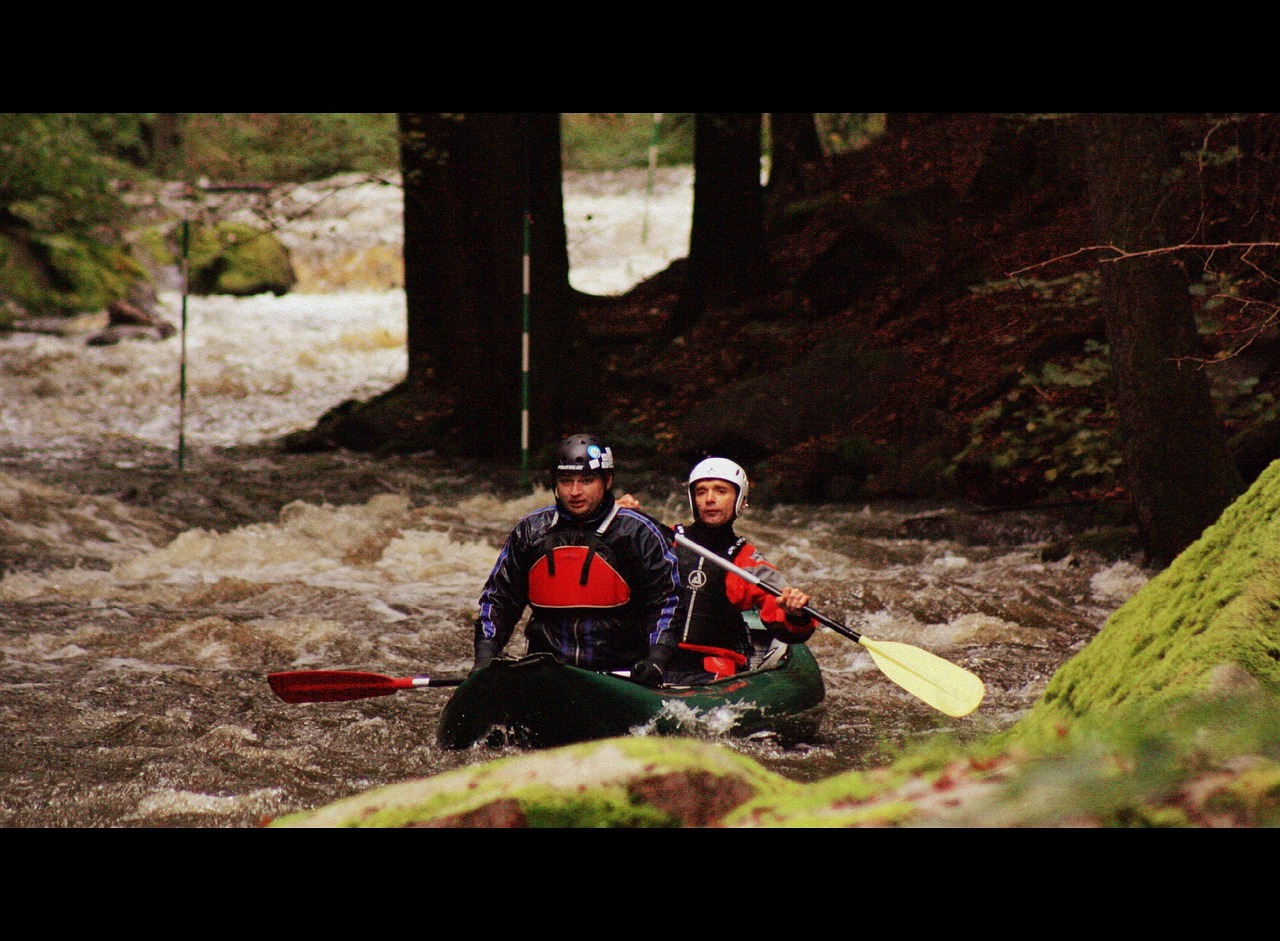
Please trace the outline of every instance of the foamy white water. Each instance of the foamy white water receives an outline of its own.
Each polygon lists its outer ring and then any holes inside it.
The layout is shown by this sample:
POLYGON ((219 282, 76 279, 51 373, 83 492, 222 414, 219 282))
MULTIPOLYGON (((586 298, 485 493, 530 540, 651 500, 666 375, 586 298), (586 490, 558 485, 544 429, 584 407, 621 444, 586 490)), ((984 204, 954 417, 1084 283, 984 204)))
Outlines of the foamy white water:
MULTIPOLYGON (((107 346, 86 346, 82 337, 19 333, 0 338, 0 434, 8 447, 73 452, 104 436, 132 437, 160 447, 176 447, 181 426, 188 444, 197 447, 255 443, 310 426, 328 409, 351 397, 365 398, 391 387, 406 374, 404 291, 356 292, 328 295, 264 295, 240 299, 223 296, 187 298, 184 369, 183 330, 162 341, 129 341, 107 346)), ((163 312, 176 324, 181 324, 182 295, 162 293, 163 312)))
POLYGON ((570 283, 578 291, 600 295, 620 295, 688 254, 693 192, 693 172, 690 166, 657 169, 651 178, 647 170, 632 170, 595 174, 567 174, 564 189, 564 207, 570 263, 570 283))
MULTIPOLYGON (((369 398, 401 381, 407 367, 404 291, 359 289, 249 297, 189 296, 185 299, 185 329, 163 341, 127 341, 111 346, 87 346, 82 335, 60 336, 19 332, 0 336, 0 437, 6 446, 71 456, 105 436, 119 436, 177 449, 179 437, 191 448, 258 443, 311 427, 322 414, 346 400, 369 398)), ((651 184, 646 170, 566 176, 564 195, 572 284, 579 291, 603 295, 622 293, 687 254, 692 198, 692 168, 658 169, 651 184)), ((273 220, 309 283, 320 283, 359 258, 364 266, 401 246, 402 197, 397 187, 342 179, 299 190, 277 207, 273 220)), ((162 313, 176 328, 184 325, 182 293, 173 289, 161 292, 162 313)))

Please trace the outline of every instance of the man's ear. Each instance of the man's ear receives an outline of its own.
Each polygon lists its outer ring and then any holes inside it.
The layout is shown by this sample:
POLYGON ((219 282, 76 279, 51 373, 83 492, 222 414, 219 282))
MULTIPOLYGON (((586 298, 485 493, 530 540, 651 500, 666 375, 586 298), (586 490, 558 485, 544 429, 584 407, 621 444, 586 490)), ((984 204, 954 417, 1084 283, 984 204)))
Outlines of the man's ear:
POLYGON ((611 472, 606 472, 606 490, 610 490, 613 488, 614 480, 614 474, 611 472))

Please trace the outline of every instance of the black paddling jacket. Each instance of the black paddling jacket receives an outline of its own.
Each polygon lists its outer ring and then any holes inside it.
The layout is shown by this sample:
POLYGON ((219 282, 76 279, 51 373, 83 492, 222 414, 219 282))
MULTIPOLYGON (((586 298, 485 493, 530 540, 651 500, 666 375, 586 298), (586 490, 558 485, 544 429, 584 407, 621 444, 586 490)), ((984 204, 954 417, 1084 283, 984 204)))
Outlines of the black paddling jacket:
POLYGON ((530 652, 550 651, 565 663, 600 671, 627 670, 646 657, 652 644, 676 645, 672 627, 678 596, 678 571, 672 547, 657 523, 640 513, 619 507, 608 493, 596 516, 579 522, 553 505, 536 510, 522 518, 508 537, 481 594, 475 629, 476 649, 503 650, 528 606, 533 611, 525 628, 530 652))

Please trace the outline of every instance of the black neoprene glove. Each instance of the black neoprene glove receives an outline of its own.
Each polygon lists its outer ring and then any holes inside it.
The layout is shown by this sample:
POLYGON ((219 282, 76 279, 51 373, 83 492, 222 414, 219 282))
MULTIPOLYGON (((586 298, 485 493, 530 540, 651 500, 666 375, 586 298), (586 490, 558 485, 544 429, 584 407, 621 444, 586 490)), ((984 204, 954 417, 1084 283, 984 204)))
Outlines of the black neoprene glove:
POLYGON ((636 663, 631 669, 631 679, 636 682, 649 687, 656 687, 662 685, 665 671, 674 653, 674 649, 668 646, 660 644, 650 646, 649 652, 646 658, 636 663))
POLYGON ((663 676, 661 669, 647 659, 636 663, 631 672, 631 679, 639 684, 650 687, 662 686, 663 676))
POLYGON ((475 641, 475 662, 468 675, 473 675, 489 664, 501 651, 500 647, 494 640, 482 637, 475 641))

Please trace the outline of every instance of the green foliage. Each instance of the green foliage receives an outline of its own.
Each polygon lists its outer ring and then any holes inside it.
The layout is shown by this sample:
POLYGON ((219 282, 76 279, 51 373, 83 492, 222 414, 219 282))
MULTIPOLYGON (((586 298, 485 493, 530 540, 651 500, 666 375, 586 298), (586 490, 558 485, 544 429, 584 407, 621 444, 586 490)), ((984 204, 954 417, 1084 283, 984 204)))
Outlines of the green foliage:
POLYGON ((204 177, 220 183, 309 182, 348 172, 382 174, 399 169, 397 114, 393 113, 196 113, 183 115, 182 136, 187 177, 192 180, 204 177))
POLYGON ((80 115, 44 113, 0 113, 0 225, 9 229, 22 225, 38 232, 82 232, 85 236, 119 224, 127 215, 118 195, 118 182, 134 175, 125 164, 100 149, 94 135, 79 121, 80 115))
POLYGON ((885 113, 815 113, 815 119, 820 139, 826 152, 830 154, 838 154, 861 149, 883 133, 885 128, 885 113))
POLYGON ((41 237, 39 241, 45 248, 50 266, 59 276, 46 300, 66 311, 86 311, 101 310, 113 302, 127 296, 134 285, 147 280, 146 272, 120 247, 70 235, 49 234, 41 237))
MULTIPOLYGON (((1094 307, 1100 303, 1101 280, 1098 271, 1077 271, 1060 278, 1045 280, 1022 277, 1009 278, 991 281, 970 288, 971 293, 981 296, 1028 293, 1039 303, 1066 308, 1094 307)), ((1022 304, 1019 299, 1013 303, 1022 304)))
MULTIPOLYGON (((648 167, 650 146, 656 146, 657 164, 661 166, 688 165, 694 163, 694 113, 562 113, 562 158, 565 171, 588 172, 648 167)), ((824 150, 831 155, 861 148, 884 132, 884 113, 814 113, 816 128, 824 150)), ((769 156, 770 142, 766 120, 762 142, 762 155, 769 156)))
POLYGON ((1190 286, 1189 291, 1192 295, 1203 299, 1198 316, 1199 333, 1203 334, 1215 332, 1221 326, 1210 318, 1209 312, 1217 310, 1229 301, 1237 301, 1241 298, 1242 278, 1226 272, 1216 271, 1203 271, 1200 282, 1190 286))
POLYGON ((563 113, 561 122, 562 160, 566 171, 604 171, 648 167, 650 145, 656 146, 657 162, 659 166, 687 165, 693 162, 693 114, 635 113, 563 113))
POLYGON ((145 171, 154 161, 151 142, 155 117, 154 113, 82 113, 68 116, 75 119, 76 123, 100 154, 133 171, 145 171))
POLYGON ((1015 388, 1009 391, 973 423, 971 441, 952 461, 947 475, 954 480, 965 464, 984 464, 995 478, 1011 473, 1027 475, 1017 483, 1023 488, 1052 495, 1087 490, 1106 492, 1115 486, 1121 461, 1119 444, 1114 435, 1115 419, 1107 391, 1111 375, 1106 345, 1088 340, 1081 355, 1063 363, 1047 362, 1036 371, 1024 373, 1015 388))
POLYGON ((112 120, 113 116, 52 113, 0 113, 0 296, 10 305, 47 314, 98 309, 127 295, 132 280, 146 277, 130 259, 121 233, 129 214, 118 193, 136 174, 118 155, 133 135, 131 120, 112 120))

